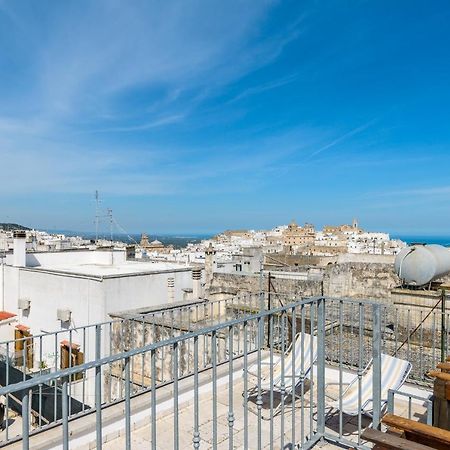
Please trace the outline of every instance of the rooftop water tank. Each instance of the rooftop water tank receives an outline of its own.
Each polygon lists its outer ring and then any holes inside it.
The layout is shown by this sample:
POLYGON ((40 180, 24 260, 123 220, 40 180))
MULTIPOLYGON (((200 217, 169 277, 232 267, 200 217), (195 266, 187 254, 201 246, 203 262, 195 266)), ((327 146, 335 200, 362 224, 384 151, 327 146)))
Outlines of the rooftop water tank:
POLYGON ((438 245, 414 245, 405 248, 396 256, 395 263, 395 269, 398 275, 405 284, 413 286, 423 286, 438 278, 450 272, 450 252, 448 248, 438 245))

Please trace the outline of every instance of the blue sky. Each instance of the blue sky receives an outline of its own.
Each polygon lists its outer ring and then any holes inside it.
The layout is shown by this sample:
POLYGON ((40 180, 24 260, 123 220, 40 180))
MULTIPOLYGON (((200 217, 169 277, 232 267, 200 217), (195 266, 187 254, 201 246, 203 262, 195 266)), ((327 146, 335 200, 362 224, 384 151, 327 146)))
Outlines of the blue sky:
POLYGON ((449 1, 202 1, 46 1, 0 0, 0 221, 13 221, 40 228, 93 230, 94 190, 99 189, 105 208, 109 206, 122 226, 131 232, 214 232, 229 228, 266 228, 295 219, 320 225, 350 222, 355 216, 366 229, 399 233, 450 234, 450 7, 449 1))

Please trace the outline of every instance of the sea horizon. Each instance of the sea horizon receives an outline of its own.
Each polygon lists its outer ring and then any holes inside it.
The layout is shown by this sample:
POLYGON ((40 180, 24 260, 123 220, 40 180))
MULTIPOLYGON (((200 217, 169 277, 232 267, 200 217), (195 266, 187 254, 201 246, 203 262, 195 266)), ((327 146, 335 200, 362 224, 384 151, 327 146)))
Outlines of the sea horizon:
MULTIPOLYGON (((148 233, 149 240, 159 240, 165 245, 173 245, 178 248, 186 246, 189 243, 198 243, 202 240, 211 238, 220 233, 193 233, 184 232, 180 233, 148 233)), ((420 243, 423 244, 435 244, 450 247, 450 236, 437 235, 431 234, 418 234, 394 233, 390 235, 391 239, 398 239, 408 244, 420 243)), ((82 231, 60 230, 44 230, 53 234, 64 234, 67 236, 79 236, 85 239, 95 239, 96 231, 82 231)), ((113 240, 121 242, 132 243, 140 241, 142 233, 113 233, 113 240)), ((109 240, 111 235, 103 230, 97 234, 99 238, 109 240)))

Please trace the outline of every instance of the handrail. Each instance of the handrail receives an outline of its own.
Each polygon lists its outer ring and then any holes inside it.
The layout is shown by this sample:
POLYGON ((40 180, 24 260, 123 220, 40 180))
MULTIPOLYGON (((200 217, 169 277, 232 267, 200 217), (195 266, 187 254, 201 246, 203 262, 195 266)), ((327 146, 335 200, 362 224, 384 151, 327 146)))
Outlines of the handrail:
MULTIPOLYGON (((99 367, 145 353, 154 351, 160 348, 173 345, 180 342, 224 329, 238 324, 260 319, 292 309, 294 309, 299 306, 311 304, 324 298, 320 297, 312 297, 307 299, 292 303, 285 306, 263 311, 240 318, 232 320, 186 333, 161 341, 137 348, 98 359, 69 368, 63 369, 47 374, 38 376, 28 380, 2 387, 0 387, 0 395, 7 395, 17 391, 29 389, 40 384, 44 384, 56 379, 70 376, 80 372, 99 367)), ((96 329, 101 325, 95 325, 96 329)))

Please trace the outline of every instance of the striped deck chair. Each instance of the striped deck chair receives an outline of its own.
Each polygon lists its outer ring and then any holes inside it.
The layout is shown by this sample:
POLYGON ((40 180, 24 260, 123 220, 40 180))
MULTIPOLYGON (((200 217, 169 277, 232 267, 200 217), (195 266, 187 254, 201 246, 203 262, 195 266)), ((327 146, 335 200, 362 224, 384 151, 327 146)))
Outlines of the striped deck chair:
MULTIPOLYGON (((339 410, 340 406, 343 413, 354 416, 359 414, 359 410, 363 414, 371 417, 373 412, 373 395, 372 390, 373 384, 373 361, 370 361, 362 374, 361 383, 361 406, 359 409, 358 400, 358 377, 356 376, 349 384, 342 394, 342 402, 341 406, 338 400, 332 403, 331 407, 339 410)), ((404 384, 411 370, 412 366, 411 362, 383 354, 381 356, 381 410, 383 411, 387 403, 389 389, 397 390, 404 384)), ((337 383, 328 383, 332 385, 337 383)))
MULTIPOLYGON (((262 361, 262 366, 260 387, 262 391, 270 391, 273 387, 273 391, 278 392, 282 395, 282 383, 284 380, 284 397, 292 396, 292 392, 296 397, 300 397, 294 392, 297 385, 301 380, 302 370, 303 368, 303 376, 307 377, 313 365, 317 358, 317 352, 318 348, 317 341, 317 337, 313 337, 309 334, 305 333, 297 333, 295 341, 295 346, 291 343, 284 355, 284 367, 282 367, 282 361, 281 356, 273 365, 272 371, 273 375, 273 384, 271 383, 270 368, 267 367, 269 363, 262 361), (295 381, 293 377, 293 361, 294 365, 295 381), (295 355, 292 354, 295 350, 295 355), (303 367, 302 364, 302 357, 303 359, 303 367)), ((246 372, 257 378, 257 363, 251 366, 246 372)), ((255 393, 258 388, 258 384, 248 391, 250 395, 255 393)), ((274 411, 274 415, 280 411, 281 404, 274 411)))

